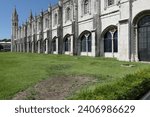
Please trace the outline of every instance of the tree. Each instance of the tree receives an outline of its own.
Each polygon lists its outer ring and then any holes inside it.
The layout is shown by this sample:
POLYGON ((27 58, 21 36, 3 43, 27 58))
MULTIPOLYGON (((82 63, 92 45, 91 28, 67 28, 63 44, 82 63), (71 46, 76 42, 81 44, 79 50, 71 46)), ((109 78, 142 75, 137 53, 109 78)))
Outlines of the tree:
POLYGON ((0 41, 1 42, 11 42, 11 39, 3 39, 1 40, 0 41))

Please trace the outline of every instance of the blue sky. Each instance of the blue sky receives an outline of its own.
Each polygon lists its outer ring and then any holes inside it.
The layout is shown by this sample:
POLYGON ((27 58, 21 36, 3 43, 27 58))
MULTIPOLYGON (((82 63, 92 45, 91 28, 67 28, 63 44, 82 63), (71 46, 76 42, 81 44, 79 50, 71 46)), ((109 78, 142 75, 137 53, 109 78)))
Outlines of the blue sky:
POLYGON ((0 39, 7 38, 11 38, 11 18, 14 7, 16 7, 19 17, 19 23, 20 25, 28 19, 30 12, 31 9, 33 13, 33 15, 38 14, 39 14, 42 9, 45 10, 47 9, 50 3, 52 4, 56 4, 58 0, 0 0, 0 39))

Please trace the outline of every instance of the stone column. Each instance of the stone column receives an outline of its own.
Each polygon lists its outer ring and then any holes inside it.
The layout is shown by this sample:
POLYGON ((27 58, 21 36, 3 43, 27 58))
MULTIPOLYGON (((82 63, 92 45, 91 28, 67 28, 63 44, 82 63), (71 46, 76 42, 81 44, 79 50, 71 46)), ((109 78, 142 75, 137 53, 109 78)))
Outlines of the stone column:
POLYGON ((58 54, 58 38, 56 38, 56 54, 58 54))
POLYGON ((19 42, 18 45, 18 53, 19 51, 20 48, 19 47, 19 42))
POLYGON ((114 33, 112 33, 112 56, 114 59, 114 33))
POLYGON ((27 42, 27 53, 29 53, 29 42, 27 42))
POLYGON ((70 55, 73 55, 73 35, 71 35, 70 38, 70 44, 71 42, 70 47, 70 55))
POLYGON ((32 43, 32 53, 36 52, 35 51, 34 49, 35 47, 34 40, 32 43))
POLYGON ((18 42, 17 45, 17 53, 19 49, 18 48, 18 42))
POLYGON ((25 52, 25 43, 23 43, 23 52, 25 52))
POLYGON ((14 52, 17 52, 17 46, 15 42, 14 48, 14 52))
POLYGON ((40 45, 40 39, 38 42, 38 52, 40 55, 41 52, 41 48, 40 47, 41 43, 40 45))
POLYGON ((46 45, 46 50, 45 54, 48 54, 48 50, 49 48, 48 43, 48 39, 46 39, 46 43, 45 47, 46 45))
POLYGON ((96 55, 96 48, 95 43, 96 45, 95 40, 96 39, 95 36, 96 36, 95 32, 92 32, 92 49, 91 47, 92 51, 92 56, 95 57, 96 55))
POLYGON ((86 53, 88 57, 88 40, 89 34, 85 34, 86 40, 86 53))
POLYGON ((135 61, 138 62, 139 61, 138 52, 138 32, 137 25, 134 30, 135 30, 135 61))
POLYGON ((20 43, 20 52, 22 52, 22 43, 20 43))
POLYGON ((114 29, 110 30, 110 31, 112 39, 112 57, 114 57, 114 34, 116 30, 117 29, 114 29))

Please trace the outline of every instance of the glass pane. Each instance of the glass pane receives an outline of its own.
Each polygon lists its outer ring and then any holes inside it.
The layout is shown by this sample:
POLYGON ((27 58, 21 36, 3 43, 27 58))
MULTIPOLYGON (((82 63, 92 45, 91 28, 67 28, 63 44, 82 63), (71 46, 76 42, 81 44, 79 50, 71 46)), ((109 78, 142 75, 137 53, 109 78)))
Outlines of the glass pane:
POLYGON ((81 50, 82 52, 86 52, 86 37, 84 36, 82 36, 81 41, 81 50))
POLYGON ((138 30, 139 34, 138 35, 139 39, 138 43, 139 41, 139 59, 142 61, 150 61, 150 15, 146 16, 145 16, 139 21, 138 26, 139 27, 138 30))
POLYGON ((104 52, 112 52, 112 37, 110 32, 107 32, 104 37, 104 52))
POLYGON ((91 34, 88 39, 88 52, 91 52, 92 48, 91 50, 92 43, 91 38, 91 34))
POLYGON ((69 45, 68 40, 67 38, 65 41, 65 51, 69 51, 68 47, 69 49, 69 47, 68 43, 69 45))
POLYGON ((118 32, 117 30, 114 34, 114 52, 118 52, 118 32))
POLYGON ((56 51, 56 40, 54 40, 53 43, 53 51, 56 51))

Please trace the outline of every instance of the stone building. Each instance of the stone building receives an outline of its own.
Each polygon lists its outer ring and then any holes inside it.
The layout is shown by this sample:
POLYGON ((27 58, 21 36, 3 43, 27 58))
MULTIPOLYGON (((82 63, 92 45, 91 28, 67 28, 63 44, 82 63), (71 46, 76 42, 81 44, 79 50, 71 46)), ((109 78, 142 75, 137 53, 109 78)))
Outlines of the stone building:
POLYGON ((0 41, 0 51, 10 51, 11 49, 11 42, 0 41))
POLYGON ((114 57, 119 60, 128 61, 150 61, 150 4, 149 0, 59 0, 58 4, 54 6, 49 6, 47 10, 42 12, 37 16, 33 17, 32 13, 31 13, 27 22, 18 27, 18 15, 16 9, 14 11, 12 17, 12 51, 22 52, 26 52, 52 54, 65 54, 70 55, 91 56, 96 57, 94 56, 114 57))

